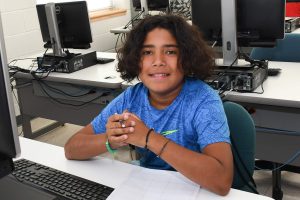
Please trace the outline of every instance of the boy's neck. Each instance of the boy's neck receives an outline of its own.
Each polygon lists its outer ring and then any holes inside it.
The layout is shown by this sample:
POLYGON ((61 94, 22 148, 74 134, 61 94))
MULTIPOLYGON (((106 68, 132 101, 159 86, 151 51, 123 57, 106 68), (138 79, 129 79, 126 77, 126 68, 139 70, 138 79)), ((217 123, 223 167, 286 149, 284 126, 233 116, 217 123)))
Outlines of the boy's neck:
POLYGON ((165 108, 171 104, 175 98, 170 99, 164 98, 154 98, 150 97, 149 100, 151 105, 157 109, 161 110, 165 108))
POLYGON ((176 89, 177 90, 170 92, 172 93, 164 94, 154 94, 150 92, 149 95, 149 101, 151 105, 157 109, 161 110, 172 104, 172 103, 176 98, 179 94, 181 90, 182 86, 181 87, 176 89))

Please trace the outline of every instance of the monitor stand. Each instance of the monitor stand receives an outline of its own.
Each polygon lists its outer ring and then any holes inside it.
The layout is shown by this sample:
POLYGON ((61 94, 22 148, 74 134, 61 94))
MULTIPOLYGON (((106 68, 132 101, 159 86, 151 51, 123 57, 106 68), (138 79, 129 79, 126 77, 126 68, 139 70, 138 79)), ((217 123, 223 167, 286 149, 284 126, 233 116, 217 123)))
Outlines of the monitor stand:
POLYGON ((55 196, 30 186, 22 183, 16 180, 11 174, 7 176, 0 179, 0 199, 5 199, 9 200, 9 199, 13 200, 15 199, 36 200, 55 200, 59 199, 55 196))

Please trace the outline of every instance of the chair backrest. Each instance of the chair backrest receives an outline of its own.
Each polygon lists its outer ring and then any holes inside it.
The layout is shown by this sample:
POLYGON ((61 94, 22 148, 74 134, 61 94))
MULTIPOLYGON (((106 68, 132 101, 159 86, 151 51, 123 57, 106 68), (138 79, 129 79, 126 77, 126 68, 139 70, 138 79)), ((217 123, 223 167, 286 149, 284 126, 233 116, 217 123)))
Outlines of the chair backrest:
POLYGON ((245 108, 240 105, 239 104, 227 101, 228 102, 224 102, 224 108, 228 122, 230 132, 230 136, 232 145, 232 149, 234 161, 234 178, 232 186, 233 188, 247 191, 252 192, 256 192, 251 187, 255 188, 255 184, 252 177, 253 176, 255 161, 255 137, 256 135, 255 126, 252 118, 245 108))
POLYGON ((294 33, 286 33, 284 39, 280 40, 277 40, 277 43, 275 47, 271 48, 267 48, 257 47, 252 49, 250 56, 252 59, 261 60, 279 61, 290 62, 300 62, 300 34, 294 33))

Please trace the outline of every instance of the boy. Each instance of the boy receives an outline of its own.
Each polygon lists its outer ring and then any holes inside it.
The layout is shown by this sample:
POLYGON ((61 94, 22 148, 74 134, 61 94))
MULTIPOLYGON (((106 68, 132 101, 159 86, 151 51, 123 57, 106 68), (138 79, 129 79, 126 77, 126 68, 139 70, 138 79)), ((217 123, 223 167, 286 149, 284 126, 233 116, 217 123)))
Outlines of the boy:
POLYGON ((214 90, 202 81, 209 75, 214 65, 214 61, 211 50, 206 45, 197 29, 178 16, 168 15, 164 16, 154 16, 143 19, 129 34, 124 45, 118 53, 118 70, 124 80, 129 81, 138 78, 141 82, 127 89, 110 103, 92 122, 77 133, 65 144, 65 154, 68 159, 86 159, 100 154, 107 151, 112 152, 122 146, 130 144, 136 146, 136 150, 141 157, 140 162, 141 166, 157 169, 176 170, 203 187, 221 195, 226 195, 230 189, 233 177, 233 166, 228 127, 221 100, 214 90))

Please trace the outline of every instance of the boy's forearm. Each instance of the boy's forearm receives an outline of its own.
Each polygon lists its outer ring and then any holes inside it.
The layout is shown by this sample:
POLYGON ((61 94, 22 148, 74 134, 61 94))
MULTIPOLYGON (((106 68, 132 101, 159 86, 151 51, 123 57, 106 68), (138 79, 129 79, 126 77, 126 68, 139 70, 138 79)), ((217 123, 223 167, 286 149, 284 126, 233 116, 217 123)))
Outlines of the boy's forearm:
POLYGON ((66 158, 69 159, 82 160, 91 158, 107 151, 106 146, 105 148, 106 137, 104 134, 98 135, 84 135, 78 134, 69 140, 66 144, 64 148, 66 158))

